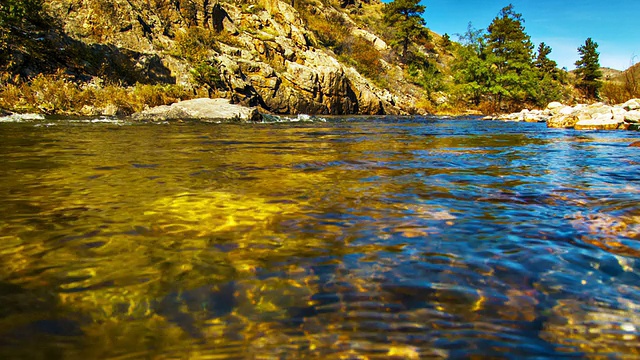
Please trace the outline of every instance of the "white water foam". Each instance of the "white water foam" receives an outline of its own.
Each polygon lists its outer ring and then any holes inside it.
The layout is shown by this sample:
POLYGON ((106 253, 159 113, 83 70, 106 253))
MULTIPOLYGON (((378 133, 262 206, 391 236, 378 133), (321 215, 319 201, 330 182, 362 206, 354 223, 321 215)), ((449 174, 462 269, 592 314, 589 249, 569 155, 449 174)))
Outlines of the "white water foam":
POLYGON ((0 117, 0 122, 17 122, 32 121, 43 120, 46 118, 42 115, 38 114, 10 114, 12 115, 4 116, 0 117))
POLYGON ((299 114, 295 117, 291 116, 286 116, 272 115, 268 114, 263 116, 262 123, 278 123, 301 122, 324 122, 328 121, 324 118, 314 116, 306 114, 299 114))

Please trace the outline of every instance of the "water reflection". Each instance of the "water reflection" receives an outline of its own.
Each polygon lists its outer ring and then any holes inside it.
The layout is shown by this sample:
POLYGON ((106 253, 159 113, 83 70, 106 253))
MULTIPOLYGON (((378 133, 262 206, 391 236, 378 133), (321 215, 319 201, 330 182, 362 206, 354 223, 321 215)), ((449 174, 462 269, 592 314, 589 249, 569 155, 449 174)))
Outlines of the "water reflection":
POLYGON ((539 125, 455 120, 382 118, 378 119, 334 119, 318 123, 234 125, 230 124, 80 124, 61 121, 45 128, 33 123, 0 124, 0 262, 0 354, 5 358, 345 358, 586 357, 639 357, 640 301, 638 266, 640 168, 634 150, 626 147, 634 133, 583 133, 547 129, 539 125))

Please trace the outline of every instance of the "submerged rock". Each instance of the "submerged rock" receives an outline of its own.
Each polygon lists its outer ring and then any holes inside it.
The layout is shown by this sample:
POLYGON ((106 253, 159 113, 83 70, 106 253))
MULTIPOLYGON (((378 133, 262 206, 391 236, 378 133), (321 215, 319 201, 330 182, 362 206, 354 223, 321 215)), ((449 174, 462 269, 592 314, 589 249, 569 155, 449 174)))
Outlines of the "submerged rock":
POLYGON ((251 108, 230 103, 229 99, 217 99, 201 98, 176 103, 169 105, 164 105, 156 107, 133 114, 133 118, 136 120, 157 121, 193 119, 207 121, 239 121, 248 122, 261 120, 262 116, 255 107, 251 108))

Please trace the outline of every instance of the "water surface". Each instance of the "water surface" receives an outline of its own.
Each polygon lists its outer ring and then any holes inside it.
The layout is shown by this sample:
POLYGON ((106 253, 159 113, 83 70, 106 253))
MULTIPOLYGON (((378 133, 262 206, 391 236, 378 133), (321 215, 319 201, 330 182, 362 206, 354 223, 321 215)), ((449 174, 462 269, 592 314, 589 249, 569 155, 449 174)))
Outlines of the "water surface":
POLYGON ((89 358, 336 359, 497 357, 502 358, 640 358, 640 162, 637 149, 626 146, 640 137, 635 132, 580 132, 545 128, 544 124, 485 122, 471 119, 383 118, 336 118, 325 121, 258 124, 132 124, 127 121, 27 120, 0 124, 0 308, 0 357, 5 358, 89 358))

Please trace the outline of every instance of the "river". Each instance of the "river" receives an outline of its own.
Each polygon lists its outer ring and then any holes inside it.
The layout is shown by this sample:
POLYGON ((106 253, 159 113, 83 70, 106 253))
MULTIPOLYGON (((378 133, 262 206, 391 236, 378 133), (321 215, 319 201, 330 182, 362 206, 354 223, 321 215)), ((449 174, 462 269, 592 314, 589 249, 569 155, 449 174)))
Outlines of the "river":
POLYGON ((597 132, 550 129, 539 123, 511 123, 430 117, 353 117, 256 124, 162 123, 148 124, 111 119, 34 119, 0 123, 0 294, 0 357, 4 359, 164 359, 168 358, 249 359, 524 358, 639 358, 640 350, 640 151, 626 145, 640 138, 639 132, 597 132))

